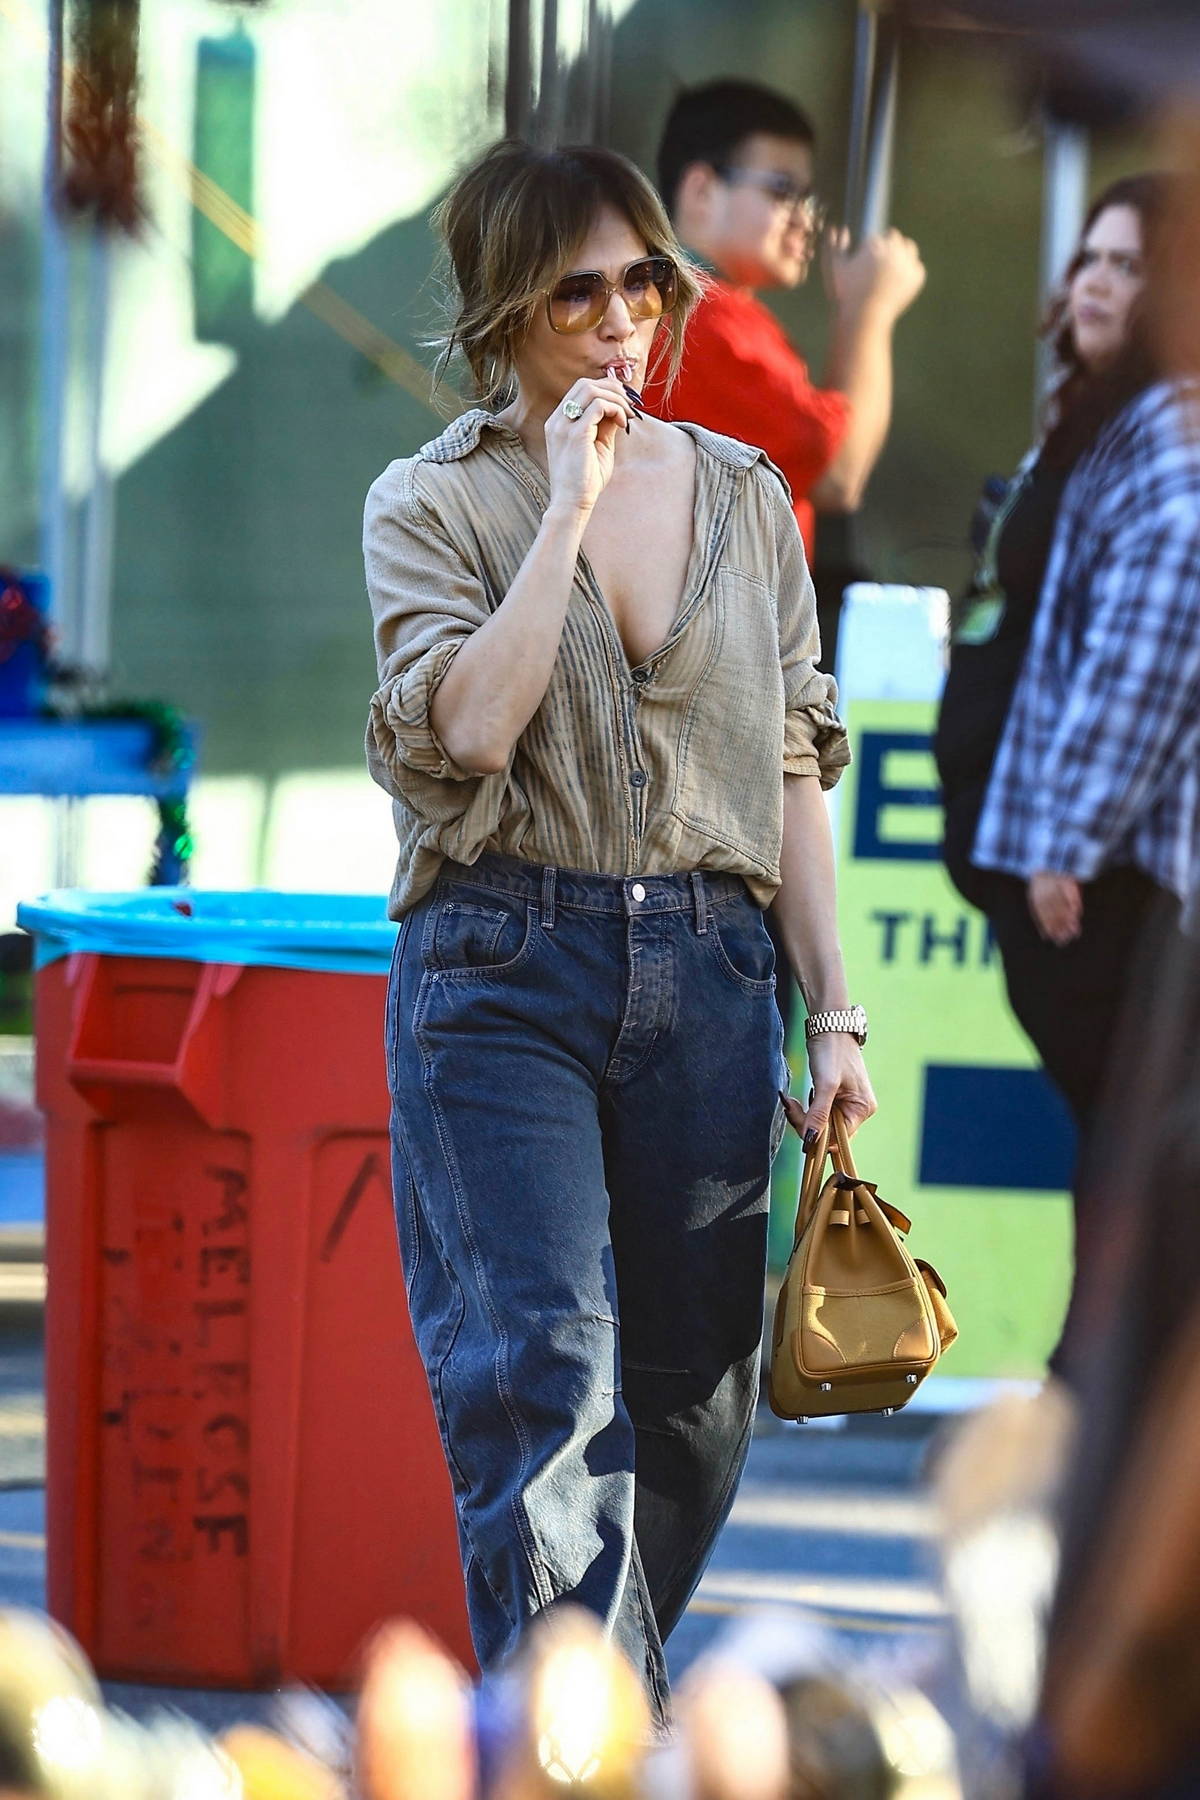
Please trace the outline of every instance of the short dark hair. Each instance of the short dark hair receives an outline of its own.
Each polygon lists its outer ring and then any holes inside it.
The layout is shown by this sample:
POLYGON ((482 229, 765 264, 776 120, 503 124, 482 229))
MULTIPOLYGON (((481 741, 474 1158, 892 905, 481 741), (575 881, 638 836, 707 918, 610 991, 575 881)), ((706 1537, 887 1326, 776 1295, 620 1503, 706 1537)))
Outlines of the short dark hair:
POLYGON ((680 91, 673 103, 662 134, 657 159, 659 190, 669 211, 674 211, 679 184, 686 169, 695 162, 717 167, 733 160, 744 141, 758 132, 815 147, 815 133, 810 118, 790 99, 760 84, 737 80, 722 80, 680 91))

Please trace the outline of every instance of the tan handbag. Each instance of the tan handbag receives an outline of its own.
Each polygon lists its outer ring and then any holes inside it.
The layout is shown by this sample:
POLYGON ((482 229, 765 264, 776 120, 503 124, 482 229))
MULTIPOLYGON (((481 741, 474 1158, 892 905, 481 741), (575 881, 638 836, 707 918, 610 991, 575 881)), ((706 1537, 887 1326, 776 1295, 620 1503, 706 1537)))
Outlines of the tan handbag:
POLYGON ((911 1221, 877 1196, 875 1185, 857 1176, 844 1120, 835 1107, 829 1126, 806 1152, 793 1249, 776 1305, 768 1384, 771 1408, 778 1416, 791 1419, 877 1411, 890 1414, 904 1405, 958 1334, 941 1279, 929 1264, 914 1260, 904 1242, 911 1221), (823 1181, 827 1155, 832 1157, 834 1172, 823 1181))

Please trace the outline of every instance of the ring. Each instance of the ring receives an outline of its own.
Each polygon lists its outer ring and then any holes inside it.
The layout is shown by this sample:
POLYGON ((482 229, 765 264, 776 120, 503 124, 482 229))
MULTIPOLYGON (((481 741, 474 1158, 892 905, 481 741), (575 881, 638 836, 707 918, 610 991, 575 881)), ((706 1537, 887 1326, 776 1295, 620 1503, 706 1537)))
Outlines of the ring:
POLYGON ((575 399, 567 399, 562 406, 562 411, 569 420, 576 421, 581 417, 584 410, 583 406, 575 399))

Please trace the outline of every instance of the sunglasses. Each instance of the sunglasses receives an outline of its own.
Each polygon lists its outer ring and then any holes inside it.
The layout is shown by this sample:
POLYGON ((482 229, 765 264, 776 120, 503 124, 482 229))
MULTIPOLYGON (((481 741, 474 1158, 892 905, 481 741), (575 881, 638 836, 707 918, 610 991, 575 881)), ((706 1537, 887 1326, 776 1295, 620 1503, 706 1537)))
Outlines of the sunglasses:
POLYGON ((820 229, 827 217, 827 209, 823 201, 811 191, 803 189, 788 175, 781 171, 759 170, 733 165, 715 165, 714 171, 720 179, 732 185, 749 186, 762 192, 794 215, 798 215, 808 229, 815 231, 820 229))
POLYGON ((581 271, 564 276, 547 294, 547 314, 552 330, 562 334, 573 334, 595 329, 604 318, 613 295, 620 291, 631 320, 641 321, 658 318, 673 311, 678 301, 678 269, 673 260, 665 256, 647 256, 628 263, 616 283, 610 283, 600 271, 581 271))

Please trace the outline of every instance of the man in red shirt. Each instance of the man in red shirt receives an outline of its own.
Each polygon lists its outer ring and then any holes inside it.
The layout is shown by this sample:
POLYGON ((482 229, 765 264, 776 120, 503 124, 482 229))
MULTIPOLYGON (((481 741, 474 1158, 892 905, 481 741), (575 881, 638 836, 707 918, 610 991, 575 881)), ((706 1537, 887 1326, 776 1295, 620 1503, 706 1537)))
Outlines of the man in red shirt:
POLYGON ((813 556, 814 510, 856 511, 887 434, 892 406, 892 330, 925 282, 917 246, 895 230, 866 239, 852 252, 844 229, 828 239, 824 269, 835 316, 824 386, 818 389, 776 318, 756 296, 758 289, 797 286, 808 274, 822 225, 822 210, 813 193, 814 130, 804 113, 788 99, 754 83, 722 81, 682 92, 669 114, 659 151, 659 183, 681 241, 714 276, 710 290, 689 324, 683 368, 668 399, 659 381, 647 387, 647 404, 665 417, 688 419, 763 448, 787 476, 810 564, 813 556))

